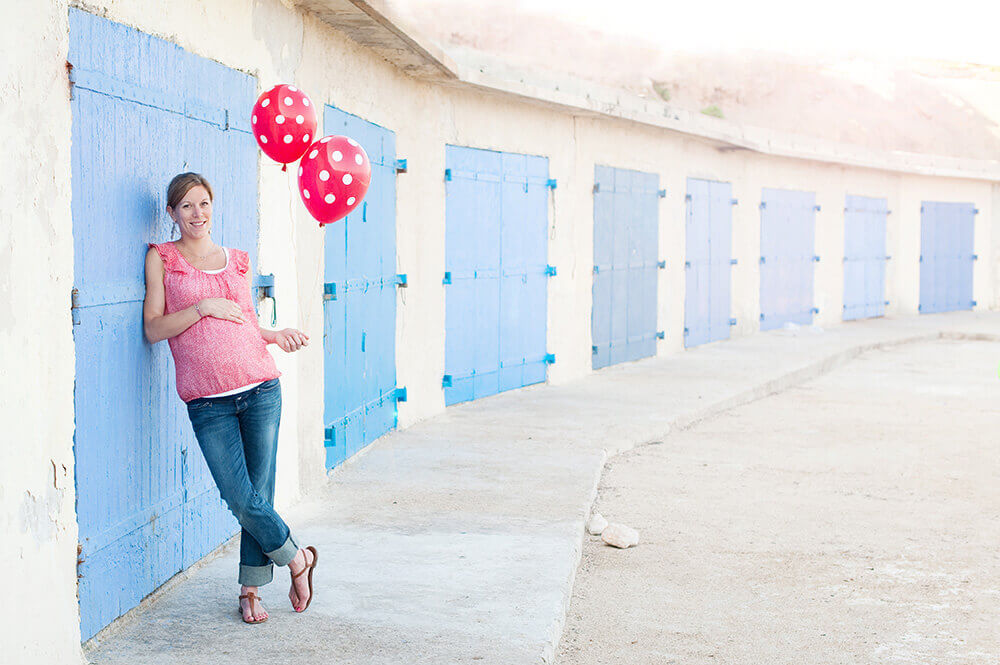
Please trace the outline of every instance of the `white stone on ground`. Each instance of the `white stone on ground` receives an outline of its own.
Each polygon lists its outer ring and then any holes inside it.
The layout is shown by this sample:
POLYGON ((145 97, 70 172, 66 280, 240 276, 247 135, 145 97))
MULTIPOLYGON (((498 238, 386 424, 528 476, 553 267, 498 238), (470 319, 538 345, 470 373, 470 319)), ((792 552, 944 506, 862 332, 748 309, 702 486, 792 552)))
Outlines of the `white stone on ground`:
POLYGON ((592 535, 601 535, 602 531, 608 526, 608 521, 603 516, 598 513, 594 513, 591 517, 587 525, 587 531, 592 535))
POLYGON ((621 548, 627 548, 638 544, 639 540, 639 535, 636 530, 622 524, 615 523, 610 525, 603 530, 601 534, 603 541, 610 545, 621 548))

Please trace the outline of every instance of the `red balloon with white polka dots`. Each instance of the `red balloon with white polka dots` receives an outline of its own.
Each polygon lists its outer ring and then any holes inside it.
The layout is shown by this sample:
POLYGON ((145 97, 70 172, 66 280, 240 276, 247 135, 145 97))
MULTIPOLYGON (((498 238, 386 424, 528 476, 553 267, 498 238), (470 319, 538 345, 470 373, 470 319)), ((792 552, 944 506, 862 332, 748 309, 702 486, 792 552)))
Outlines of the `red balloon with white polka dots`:
POLYGON ((261 150, 271 158, 284 165, 293 162, 303 155, 315 138, 317 123, 316 110, 308 96, 294 85, 279 84, 260 94, 251 114, 251 125, 254 136, 261 150))
POLYGON ((299 164, 298 181, 300 195, 307 210, 322 226, 336 221, 348 215, 360 204, 367 192, 371 177, 371 166, 366 152, 358 142, 346 136, 335 135, 324 137, 311 145, 299 164))

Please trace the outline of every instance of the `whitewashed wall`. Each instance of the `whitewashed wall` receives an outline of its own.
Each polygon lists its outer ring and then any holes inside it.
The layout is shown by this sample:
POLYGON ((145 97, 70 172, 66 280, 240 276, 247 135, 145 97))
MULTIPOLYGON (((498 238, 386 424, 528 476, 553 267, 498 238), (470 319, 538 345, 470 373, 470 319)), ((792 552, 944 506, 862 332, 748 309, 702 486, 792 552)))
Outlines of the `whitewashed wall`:
MULTIPOLYGON (((758 331, 759 204, 762 186, 815 191, 822 210, 817 216, 816 323, 827 327, 840 321, 842 298, 843 206, 846 193, 889 198, 888 315, 916 314, 919 292, 920 200, 971 201, 982 211, 976 222, 975 298, 981 307, 1000 308, 1000 186, 982 181, 917 176, 774 157, 743 151, 723 153, 702 140, 617 119, 585 117, 467 88, 433 86, 413 79, 312 16, 304 16, 278 0, 109 0, 75 5, 174 42, 194 53, 256 75, 262 90, 278 82, 295 82, 318 103, 328 103, 397 132, 397 155, 408 160, 409 172, 398 177, 397 224, 398 271, 408 273, 410 286, 399 293, 397 328, 397 383, 408 387, 409 401, 399 406, 401 427, 443 411, 444 335, 444 145, 454 144, 547 156, 558 187, 551 195, 549 260, 559 271, 549 282, 548 349, 558 357, 549 374, 550 383, 567 382, 590 372, 590 322, 594 164, 657 172, 668 196, 660 202, 660 257, 668 263, 660 275, 659 328, 667 331, 658 353, 682 352, 684 277, 684 197, 687 176, 729 181, 740 204, 734 208, 732 315, 738 319, 733 335, 749 335, 758 331)), ((6 424, 0 463, 0 557, 13 564, 5 603, 0 603, 0 636, 16 662, 72 662, 79 658, 75 565, 77 532, 74 510, 73 431, 74 350, 68 297, 73 283, 72 221, 70 215, 70 111, 65 65, 68 42, 67 2, 52 0, 17 4, 0 23, 4 48, 2 94, 17 103, 0 105, 0 139, 14 159, 4 160, 0 205, 0 414, 6 424)), ((322 234, 295 197, 294 168, 286 174, 264 157, 260 168, 261 273, 275 273, 281 326, 296 326, 311 334, 313 345, 292 356, 274 351, 285 380, 276 501, 279 511, 324 481, 322 440, 322 234)))

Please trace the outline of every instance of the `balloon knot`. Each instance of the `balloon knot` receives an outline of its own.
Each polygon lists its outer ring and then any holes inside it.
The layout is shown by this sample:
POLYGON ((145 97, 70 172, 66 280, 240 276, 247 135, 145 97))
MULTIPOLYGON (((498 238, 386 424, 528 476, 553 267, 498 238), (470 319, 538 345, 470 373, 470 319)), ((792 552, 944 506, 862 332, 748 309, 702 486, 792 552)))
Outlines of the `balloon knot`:
POLYGON ((287 172, 287 164, 282 164, 282 169, 281 167, 282 172, 287 172))

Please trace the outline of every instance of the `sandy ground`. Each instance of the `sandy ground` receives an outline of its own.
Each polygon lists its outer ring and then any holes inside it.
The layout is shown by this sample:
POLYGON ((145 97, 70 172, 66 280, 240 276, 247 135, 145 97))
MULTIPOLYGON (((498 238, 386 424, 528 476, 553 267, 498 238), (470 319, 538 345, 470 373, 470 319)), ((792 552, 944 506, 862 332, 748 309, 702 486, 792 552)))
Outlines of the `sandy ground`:
POLYGON ((607 546, 597 537, 587 536, 557 659, 558 665, 591 665, 599 663, 659 664, 1000 663, 1000 455, 1000 381, 997 376, 1000 343, 942 340, 868 353, 846 366, 779 395, 765 398, 608 460, 594 508, 612 522, 622 522, 640 530, 640 546, 624 551, 607 546))

